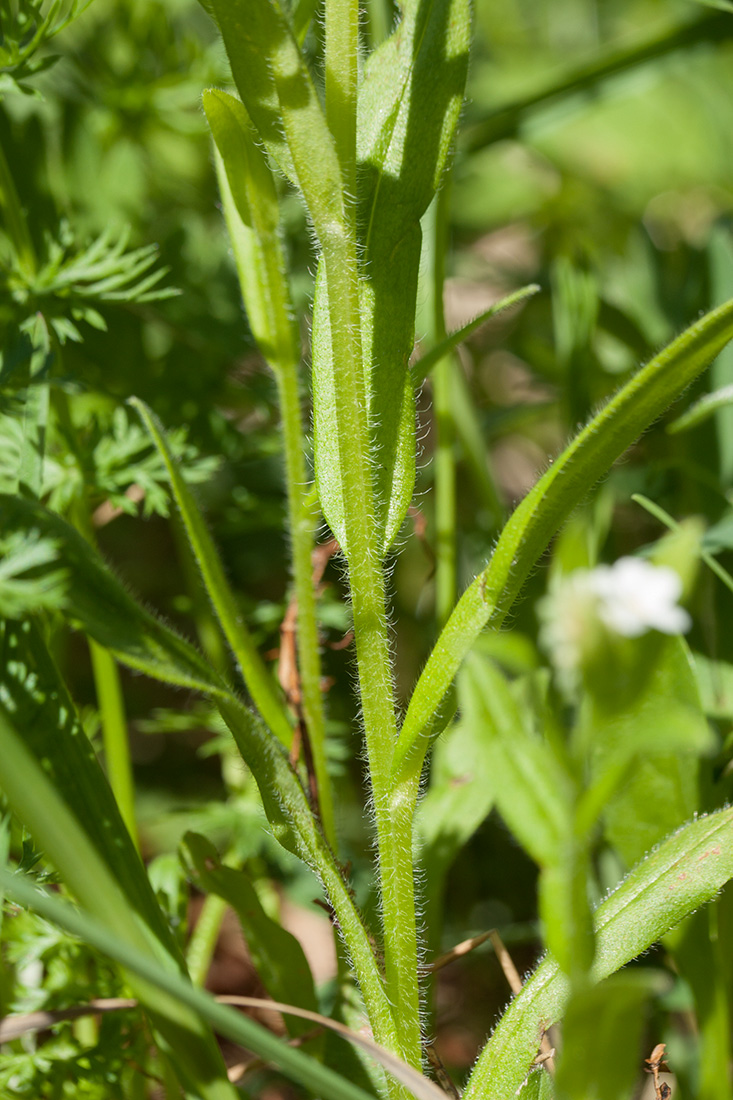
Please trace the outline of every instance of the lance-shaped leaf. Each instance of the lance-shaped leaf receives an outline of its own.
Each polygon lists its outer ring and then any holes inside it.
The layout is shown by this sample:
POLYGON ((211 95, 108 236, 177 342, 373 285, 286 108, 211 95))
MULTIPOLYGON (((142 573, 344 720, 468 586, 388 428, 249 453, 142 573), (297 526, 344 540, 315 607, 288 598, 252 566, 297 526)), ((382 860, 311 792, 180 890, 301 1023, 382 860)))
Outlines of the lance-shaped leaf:
POLYGON ((529 284, 501 298, 471 320, 449 334, 416 361, 411 368, 414 387, 420 386, 425 380, 434 366, 469 337, 475 331, 497 315, 523 302, 537 293, 542 288, 537 284, 529 284))
POLYGON ((247 112, 264 145, 286 176, 301 189, 321 242, 343 222, 343 201, 339 163, 315 87, 286 17, 276 0, 212 0, 212 8, 223 37, 236 85, 247 112))
MULTIPOLYGON (((640 863, 595 912, 596 952, 592 974, 596 981, 602 980, 645 951, 685 917, 713 898, 733 874, 733 809, 728 808, 688 824, 640 863)), ((569 983, 550 956, 544 960, 505 1013, 480 1056, 464 1092, 464 1100, 513 1100, 537 1054, 544 1030, 562 1017, 569 994, 569 983)))
MULTIPOLYGON (((256 892, 245 871, 228 867, 222 863, 213 844, 202 836, 188 832, 182 843, 183 853, 199 886, 208 893, 221 897, 231 906, 239 919, 252 960, 265 989, 274 1000, 292 1004, 315 1012, 318 1007, 311 971, 299 942, 295 937, 265 913, 256 892)), ((294 1016, 286 1016, 285 1021, 291 1036, 301 1035, 312 1028, 310 1023, 294 1016)))
MULTIPOLYGON (((142 952, 144 957, 183 979, 185 968, 114 799, 63 684, 34 623, 28 620, 22 624, 5 622, 2 635, 2 678, 0 685, 0 784, 18 817, 31 832, 78 899, 114 937, 142 952)), ((161 1047, 166 1050, 188 1090, 208 1100, 230 1100, 235 1095, 226 1078, 224 1065, 209 1028, 189 1009, 134 977, 131 984, 151 1015, 161 1047)))
POLYGON ((492 661, 471 654, 459 677, 459 696, 464 722, 473 728, 475 736, 482 736, 488 757, 497 807, 509 828, 531 857, 542 866, 556 862, 569 832, 573 802, 573 783, 555 757, 549 744, 529 728, 526 718, 512 694, 506 678, 492 661))
POLYGON ((203 105, 226 178, 220 178, 224 211, 235 257, 250 328, 268 364, 277 372, 283 363, 293 367, 299 362, 299 341, 289 296, 286 271, 280 237, 280 212, 275 184, 265 153, 256 141, 256 135, 243 104, 231 95, 214 89, 204 92, 203 105), (234 219, 230 203, 238 216, 234 219))
POLYGON ((280 235, 280 212, 273 174, 242 103, 223 92, 204 92, 204 105, 217 149, 216 165, 223 208, 250 326, 260 348, 277 379, 284 445, 291 545, 298 622, 297 643, 303 714, 308 728, 324 830, 335 847, 331 790, 326 761, 324 720, 315 601, 312 579, 313 522, 304 497, 307 478, 304 449, 298 375, 300 356, 299 336, 292 307, 287 268, 280 235))
POLYGON ((193 555, 202 577, 204 585, 224 634, 234 654, 246 685, 266 723, 285 744, 289 745, 292 737, 291 727, 283 704, 245 624, 237 610, 237 601, 227 581, 218 553, 194 498, 173 457, 161 424, 149 408, 136 397, 129 401, 140 415, 156 446, 165 465, 172 491, 180 512, 193 555))
POLYGON ((54 542, 59 549, 59 562, 66 571, 65 609, 68 617, 77 622, 101 644, 112 651, 124 663, 157 679, 185 688, 214 693, 223 691, 222 681, 196 650, 139 605, 105 566, 87 541, 66 521, 37 502, 6 494, 0 494, 0 525, 5 533, 36 531, 42 537, 54 542))
POLYGON ((645 968, 625 971, 612 976, 602 983, 581 991, 569 1002, 563 1023, 563 1045, 556 1078, 557 1094, 565 1100, 624 1100, 635 1094, 634 1087, 640 1077, 639 1054, 645 1018, 645 1007, 650 998, 667 992, 671 983, 668 974, 645 968))
MULTIPOLYGON (((415 427, 414 386, 408 366, 414 342, 415 311, 421 244, 420 220, 436 191, 448 156, 464 92, 470 32, 470 7, 466 0, 411 0, 403 5, 402 20, 393 34, 368 59, 359 92, 357 140, 358 167, 357 230, 362 276, 360 290, 364 379, 379 552, 384 555, 398 532, 413 493, 415 473, 415 427)), ((349 441, 340 438, 335 399, 337 363, 331 346, 329 284, 322 266, 318 276, 314 310, 313 371, 316 473, 323 510, 339 541, 347 540, 341 467, 348 458, 349 441)))
POLYGON ((733 337, 733 300, 706 314, 664 349, 618 391, 560 455, 517 507, 503 530, 489 564, 463 594, 434 647, 413 694, 395 754, 394 773, 419 774, 432 720, 455 674, 478 634, 489 622, 499 627, 531 570, 568 515, 633 441, 655 420, 706 367, 733 337))

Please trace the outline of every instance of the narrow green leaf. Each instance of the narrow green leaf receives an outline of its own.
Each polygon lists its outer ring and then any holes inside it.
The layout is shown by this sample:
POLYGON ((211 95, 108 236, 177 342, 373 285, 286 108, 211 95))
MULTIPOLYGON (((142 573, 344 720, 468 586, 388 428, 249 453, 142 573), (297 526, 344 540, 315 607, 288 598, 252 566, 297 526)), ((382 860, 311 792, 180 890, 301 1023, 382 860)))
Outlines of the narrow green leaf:
MULTIPOLYGON (((96 858, 105 864, 126 897, 128 907, 135 911, 167 951, 173 951, 173 940, 153 893, 139 856, 125 826, 114 797, 81 724, 70 696, 35 623, 28 619, 22 623, 7 620, 0 625, 0 712, 23 736, 24 745, 65 806, 96 851, 96 858)), ((24 799, 22 818, 40 842, 46 844, 33 825, 34 807, 43 812, 43 800, 35 795, 32 788, 10 790, 4 765, 0 770, 0 780, 10 797, 24 799)), ((3 763, 9 760, 8 751, 0 753, 3 763)), ((79 861, 79 872, 83 875, 83 861, 79 861)), ((60 822, 57 831, 64 832, 60 822)))
POLYGON ((723 661, 715 661, 700 653, 693 653, 693 660, 698 688, 700 692, 704 712, 709 718, 727 720, 733 718, 733 664, 723 661))
POLYGON ((705 395, 695 402, 680 416, 667 425, 667 432, 673 434, 688 431, 704 422, 720 410, 733 404, 733 384, 719 388, 711 393, 705 395))
POLYGON ((340 169, 334 146, 314 85, 284 13, 275 0, 212 0, 212 7, 222 34, 239 94, 264 145, 286 176, 301 189, 321 242, 344 221, 340 169))
MULTIPOLYGON (((414 342, 415 311, 421 243, 420 220, 436 190, 448 156, 464 92, 470 33, 470 10, 467 0, 410 0, 402 6, 402 18, 395 32, 369 56, 359 90, 357 227, 362 274, 360 293, 364 373, 379 548, 384 557, 399 529, 413 494, 415 473, 415 429, 414 384, 408 365, 414 342)), ((316 473, 323 510, 338 540, 344 545, 344 489, 338 472, 347 458, 349 441, 338 437, 334 352, 331 346, 329 280, 321 269, 318 276, 314 317, 313 369, 316 473)))
POLYGON ((590 744, 593 782, 601 781, 606 769, 626 776, 616 793, 606 792, 608 803, 604 817, 606 836, 630 867, 650 848, 691 816, 698 807, 698 756, 711 753, 715 747, 715 740, 705 718, 688 648, 679 636, 664 639, 656 665, 644 691, 635 701, 632 710, 614 717, 603 710, 589 718, 588 740, 590 744), (630 768, 624 768, 624 761, 633 762, 630 768))
MULTIPOLYGON (((99 920, 79 911, 55 897, 42 893, 24 876, 0 868, 0 886, 17 902, 35 911, 115 960, 130 974, 138 975, 137 985, 162 991, 167 1003, 181 1005, 180 1011, 189 1010, 201 1020, 205 1020, 220 1034, 276 1066, 293 1080, 329 1100, 374 1100, 369 1094, 276 1037, 269 1031, 245 1015, 217 1002, 207 993, 192 986, 182 975, 165 970, 159 963, 131 944, 109 932, 99 920)), ((224 1074, 220 1096, 229 1097, 235 1095, 224 1074)), ((198 1092, 193 1095, 214 1095, 213 1090, 208 1093, 198 1092)))
POLYGON ((538 907, 542 926, 544 942, 564 973, 569 976, 573 985, 584 985, 595 954, 595 941, 591 909, 588 893, 588 884, 591 879, 590 838, 569 835, 563 848, 556 852, 552 863, 542 868, 538 891, 538 907))
POLYGON ((538 1065, 529 1072, 518 1093, 522 1100, 555 1100, 555 1094, 553 1080, 546 1068, 538 1065))
POLYGON ((65 599, 66 613, 102 645, 111 650, 122 662, 155 678, 181 687, 217 694, 223 690, 222 682, 195 649, 143 609, 105 567, 97 554, 75 529, 60 517, 36 502, 12 495, 0 494, 0 526, 6 533, 35 531, 59 545, 59 559, 66 571, 67 585, 65 599))
POLYGON ((475 331, 497 315, 526 300, 540 291, 541 287, 537 284, 529 284, 503 297, 470 321, 452 332, 412 364, 411 371, 415 389, 423 384, 433 367, 450 352, 463 342, 475 331))
MULTIPOLYGON (((199 886, 208 894, 214 894, 224 899, 237 915, 255 968, 267 992, 274 1000, 292 1004, 316 1012, 318 1005, 311 972, 299 941, 265 913, 256 892, 245 871, 224 866, 213 844, 202 836, 188 832, 182 843, 183 853, 199 886)), ((286 1025, 292 1036, 303 1034, 312 1027, 310 1022, 294 1017, 286 1017, 286 1025)))
MULTIPOLYGON (((680 530, 680 524, 656 503, 650 500, 642 494, 632 494, 631 499, 642 507, 672 531, 680 530)), ((730 574, 705 547, 707 531, 702 540, 700 551, 700 558, 707 566, 729 590, 733 592, 733 578, 730 574)))
POLYGON ((395 537, 409 505, 414 487, 415 417, 413 401, 414 383, 407 366, 413 348, 418 275, 421 247, 420 221, 439 185, 450 151, 464 95, 471 31, 471 9, 468 0, 409 0, 401 5, 402 17, 395 32, 368 57, 359 91, 357 146, 358 176, 358 232, 365 282, 362 304, 365 331, 372 333, 364 347, 370 402, 369 416, 378 524, 386 551, 395 537))
POLYGON ((49 376, 53 355, 49 340, 49 334, 45 319, 40 313, 34 321, 31 336, 31 348, 27 374, 27 384, 23 416, 23 437, 18 474, 18 483, 22 491, 37 497, 41 496, 50 399, 49 376))
POLYGON ((232 243, 250 328, 265 358, 276 373, 285 365, 295 367, 299 360, 299 340, 289 296, 285 264, 280 237, 280 212, 274 180, 264 152, 257 142, 255 133, 243 104, 232 96, 216 90, 204 91, 203 104, 225 175, 218 171, 227 226, 232 243))
POLYGON ((693 914, 678 928, 665 938, 665 947, 670 953, 680 975, 690 986, 694 997, 697 1038, 694 1057, 697 1064, 695 1076, 697 1085, 696 1096, 700 1100, 731 1100, 732 1091, 729 1072, 731 1057, 731 1022, 725 970, 729 962, 718 933, 719 903, 693 914))
MULTIPOLYGON (((422 861, 428 881, 442 878, 459 852, 489 814, 495 802, 492 755, 483 730, 472 723, 459 720, 440 738, 431 757, 430 785, 417 810, 416 829, 422 843, 422 861)), ((424 891, 427 900, 431 898, 432 892, 429 886, 424 891)))
MULTIPOLYGON (((74 721, 68 701, 55 696, 53 684, 44 691, 35 669, 29 669, 26 682, 16 685, 10 710, 24 722, 24 738, 8 719, 5 706, 0 713, 0 754, 2 758, 2 786, 13 809, 40 844, 81 903, 95 916, 106 937, 137 952, 147 967, 156 967, 183 982, 182 963, 156 904, 143 869, 108 788, 78 721, 74 721), (29 710, 39 710, 29 724, 29 710), (95 809, 103 814, 94 818, 95 809), (19 698, 22 691, 29 699, 19 698)), ((135 992, 150 1014, 162 1049, 168 1053, 184 1086, 203 1100, 231 1100, 235 1094, 226 1077, 224 1063, 208 1026, 184 1005, 148 984, 144 967, 128 978, 135 992)), ((16 876, 1 871, 11 897, 16 876)), ((18 639, 26 640, 30 626, 26 623, 18 639)), ((8 656, 24 661, 26 655, 11 652, 8 656)))
POLYGON ((488 623, 499 627, 533 567, 567 516, 624 451, 675 399, 733 337, 733 300, 699 319, 628 381, 567 447, 517 507, 504 528, 488 566, 465 591, 434 647, 412 696, 396 751, 393 771, 419 772, 432 719, 456 672, 476 637, 488 623))
POLYGON ((504 676, 493 662, 472 654, 463 666, 458 685, 463 721, 473 728, 475 736, 483 738, 491 763, 491 777, 498 809, 512 832, 532 858, 541 866, 556 862, 570 830, 572 806, 572 785, 555 758, 549 745, 528 729, 526 720, 514 699, 504 676))
POLYGON ((241 102, 221 92, 204 93, 204 104, 217 148, 216 164, 225 217, 233 249, 243 297, 252 331, 277 380, 284 444, 290 535, 297 606, 297 649, 302 692, 302 708, 309 735, 319 795, 319 804, 324 830, 335 851, 336 839, 331 788, 326 759, 324 710, 322 696, 317 621, 311 559, 313 547, 314 517, 304 498, 307 477, 298 374, 300 358, 299 336, 294 318, 285 259, 279 233, 279 210, 274 180, 264 152, 254 138, 252 126, 241 102))
POLYGON ((179 509, 194 557, 201 573, 204 585, 222 629, 236 659, 249 692, 269 728, 288 746, 292 738, 292 729, 282 701, 241 616, 237 612, 237 601, 226 579, 218 553, 192 494, 180 472, 169 447, 161 424, 149 408, 136 397, 128 401, 139 413, 164 462, 173 494, 179 509))
MULTIPOLYGON (((615 972, 652 945, 689 914, 714 897, 733 874, 733 809, 725 809, 688 824, 642 861, 597 910, 593 919, 598 943, 592 975, 597 982, 615 972)), ((550 956, 538 968, 505 1013, 477 1062, 464 1094, 464 1100, 513 1100, 537 1053, 543 1030, 561 1018, 569 995, 569 983, 550 956)))

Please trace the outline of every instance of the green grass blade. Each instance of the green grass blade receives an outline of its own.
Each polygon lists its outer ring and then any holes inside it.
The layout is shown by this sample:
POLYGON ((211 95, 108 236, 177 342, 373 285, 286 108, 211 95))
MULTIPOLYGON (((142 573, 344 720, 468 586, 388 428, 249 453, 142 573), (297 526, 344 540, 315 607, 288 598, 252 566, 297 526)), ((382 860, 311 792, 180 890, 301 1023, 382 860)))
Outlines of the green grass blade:
MULTIPOLYGON (((2 787, 13 810, 29 829, 79 901, 96 917, 108 936, 137 950, 148 966, 156 965, 184 981, 181 961, 141 863, 125 829, 111 793, 67 697, 44 660, 42 643, 31 623, 18 628, 5 624, 14 637, 3 639, 15 681, 3 684, 5 705, 0 713, 0 748, 2 787), (8 720, 8 698, 15 722, 8 720), (26 666, 25 678, 18 670, 26 666)), ((188 1009, 140 981, 132 980, 133 989, 151 1015, 159 1044, 176 1065, 182 1084, 206 1100, 231 1100, 235 1094, 227 1080, 223 1061, 208 1026, 188 1009)))
POLYGON ((633 442, 705 368, 733 337, 733 300, 706 314, 664 349, 615 394, 595 417, 583 428, 519 504, 505 526, 488 565, 464 593, 434 647, 413 694, 395 754, 393 774, 419 775, 432 720, 460 665, 477 636, 489 622, 498 628, 509 610, 528 575, 564 521, 592 487, 633 442))
MULTIPOLYGON (((137 976, 139 987, 159 990, 169 1004, 178 1006, 178 1012, 189 1010, 199 1018, 208 1022, 219 1034, 241 1045, 281 1070, 295 1081, 328 1100, 374 1100, 371 1095, 281 1040, 245 1015, 215 1001, 210 995, 195 987, 182 975, 167 970, 139 949, 109 932, 99 920, 75 910, 67 903, 38 891, 29 879, 0 868, 0 885, 16 902, 34 910, 118 962, 128 974, 137 976)), ((235 1096, 236 1092, 226 1082, 228 1091, 221 1096, 235 1096)))
MULTIPOLYGON (((713 898, 733 874, 733 809, 725 809, 686 825, 639 864, 593 915, 598 945, 592 976, 597 982, 613 973, 647 949, 688 915, 713 898)), ((514 1100, 538 1051, 542 1031, 561 1018, 569 993, 569 985, 550 956, 540 966, 508 1008, 478 1060, 463 1096, 465 1100, 514 1100)))
POLYGON ((719 410, 727 408, 733 404, 733 384, 729 384, 703 396, 689 407, 686 411, 667 426, 667 433, 674 434, 690 430, 716 414, 719 410))
POLYGON ((129 402, 140 415, 165 465, 169 481, 184 524, 191 548, 208 594, 222 629, 236 659, 247 687, 266 724, 284 744, 289 745, 292 739, 292 728, 282 701, 279 697, 274 681, 264 664, 245 625, 237 611, 237 601, 226 579, 219 555, 192 494, 180 472, 172 455, 161 424, 149 408, 137 398, 131 398, 129 402))

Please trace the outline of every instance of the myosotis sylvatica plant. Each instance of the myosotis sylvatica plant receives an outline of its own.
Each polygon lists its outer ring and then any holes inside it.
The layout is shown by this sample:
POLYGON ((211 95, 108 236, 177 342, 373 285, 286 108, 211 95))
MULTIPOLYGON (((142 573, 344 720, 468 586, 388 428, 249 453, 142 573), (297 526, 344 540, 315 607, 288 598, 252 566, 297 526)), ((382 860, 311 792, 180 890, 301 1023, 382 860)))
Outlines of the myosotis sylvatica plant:
MULTIPOLYGON (((0 890, 116 960, 149 1022, 161 1058, 191 1097, 234 1096, 213 1032, 241 1043, 320 1097, 363 1099, 377 1089, 394 1098, 441 1095, 423 1074, 426 1007, 416 871, 442 843, 443 870, 493 805, 539 869, 539 909, 548 955, 503 1016, 465 1085, 470 1099, 509 1100, 520 1092, 576 1098, 593 1095, 595 1067, 582 1060, 588 1018, 609 1019, 609 1044, 616 1043, 619 1019, 660 990, 658 972, 615 973, 662 937, 685 959, 685 943, 667 935, 733 878, 733 810, 718 808, 697 820, 697 759, 715 750, 683 632, 697 561, 710 561, 696 523, 680 524, 639 561, 568 578, 559 566, 544 604, 542 633, 556 668, 525 687, 511 681, 483 643, 504 624, 530 574, 553 541, 572 538, 572 515, 622 454, 697 379, 733 336, 733 301, 702 316, 633 375, 583 426, 510 515, 478 576, 455 602, 455 564, 449 546, 438 559, 440 632, 402 715, 395 698, 387 571, 414 492, 416 470, 415 393, 432 376, 440 431, 449 431, 451 352, 481 320, 532 297, 538 286, 517 290, 476 321, 448 335, 440 303, 448 173, 465 91, 471 36, 469 0, 404 0, 394 31, 365 53, 356 0, 324 0, 322 73, 313 70, 302 47, 313 6, 269 0, 209 0, 227 51, 237 95, 214 89, 203 92, 222 204, 249 325, 276 382, 280 408, 297 633, 298 693, 285 699, 246 625, 191 487, 207 469, 140 399, 132 397, 111 427, 80 441, 64 388, 53 385, 67 340, 81 340, 80 324, 104 325, 94 302, 151 300, 162 293, 151 253, 105 236, 84 249, 63 226, 38 256, 8 166, 0 155, 10 309, 2 369, 12 395, 0 502, 2 654, 0 693, 0 784, 10 805, 81 908, 50 894, 26 869, 0 871, 0 890), (365 1045, 384 1071, 340 1072, 325 1048, 301 1052, 196 988, 203 978, 201 935, 184 959, 138 854, 117 662, 205 697, 219 713, 255 781, 273 836, 310 867, 321 883, 339 940, 342 970, 352 972, 376 1045, 365 1045), (380 927, 367 927, 343 866, 328 755, 312 553, 322 516, 339 544, 348 584, 356 654, 356 683, 375 839, 380 927), (95 547, 90 508, 98 496, 129 509, 133 482, 165 513, 168 489, 235 670, 231 676, 148 612, 109 571, 95 547), (311 338, 314 492, 309 484, 301 377, 302 348, 280 224, 285 190, 297 193, 306 209, 318 253, 311 338), (61 616, 89 637, 109 774, 107 783, 52 655, 49 635, 61 616), (459 811, 454 790, 437 779, 417 806, 431 747, 464 752, 469 783, 459 811), (432 252, 433 348, 412 362, 421 256, 432 252), (596 845, 601 837, 629 874, 594 908, 596 845), (544 1032, 565 1017, 564 1047, 555 1081, 533 1067, 544 1032), (52 422, 79 479, 65 482, 45 442, 52 422)), ((289 1036, 302 1038, 320 1004, 301 947, 267 913, 246 874, 226 864, 206 838, 189 833, 181 854, 191 878, 209 895, 200 926, 215 934, 224 901, 238 912, 267 992, 285 1007, 289 1036)), ((438 438, 440 524, 451 536, 450 446, 438 438)), ((41 10, 22 2, 16 79, 33 74, 24 28, 41 10)), ((633 1053, 612 1068, 620 1090, 634 1086, 633 1037, 618 1033, 633 1053)))

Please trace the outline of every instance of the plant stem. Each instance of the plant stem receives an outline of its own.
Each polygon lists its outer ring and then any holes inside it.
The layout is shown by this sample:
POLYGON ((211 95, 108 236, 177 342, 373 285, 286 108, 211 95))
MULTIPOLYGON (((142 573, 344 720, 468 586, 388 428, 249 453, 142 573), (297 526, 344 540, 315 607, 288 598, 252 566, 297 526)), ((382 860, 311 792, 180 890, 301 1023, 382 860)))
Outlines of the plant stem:
POLYGON ((334 852, 338 852, 332 787, 327 767, 325 717, 321 687, 321 667, 315 594, 312 579, 312 557, 314 520, 305 495, 306 475, 300 402, 296 361, 280 363, 276 374, 280 405, 285 453, 288 505, 294 580, 297 603, 297 650, 303 713, 309 738, 318 792, 318 803, 323 831, 334 852))
MULTIPOLYGON (((117 663, 109 650, 88 637, 95 691, 99 706, 107 777, 124 821, 134 845, 139 849, 139 839, 135 814, 134 781, 130 754, 126 712, 117 663)), ((97 544, 86 499, 79 500, 74 510, 73 519, 77 528, 87 541, 97 550, 97 544)), ((57 410, 62 403, 68 416, 68 407, 65 400, 57 402, 57 410)), ((65 428, 71 426, 69 418, 65 428)))
POLYGON ((375 810, 379 857, 387 996, 393 1007, 401 1056, 418 1069, 421 1063, 421 1046, 412 853, 402 814, 395 817, 389 796, 390 768, 396 737, 396 722, 387 625, 385 581, 377 545, 374 495, 369 466, 369 434, 367 428, 357 253, 352 201, 355 191, 356 112, 358 65, 358 3, 354 0, 328 0, 326 7, 326 115, 335 143, 342 176, 341 226, 317 226, 327 275, 338 433, 343 482, 345 524, 348 535, 348 564, 363 720, 375 810))
POLYGON ((362 713, 375 811, 379 857, 387 994, 394 1011, 401 1057, 418 1069, 421 1059, 413 871, 411 845, 405 850, 404 819, 395 820, 390 802, 390 768, 397 734, 386 610, 385 582, 377 544, 373 490, 368 462, 368 437, 364 412, 356 242, 345 232, 324 234, 323 249, 327 271, 335 386, 335 401, 342 469, 345 526, 348 533, 348 561, 362 713))

